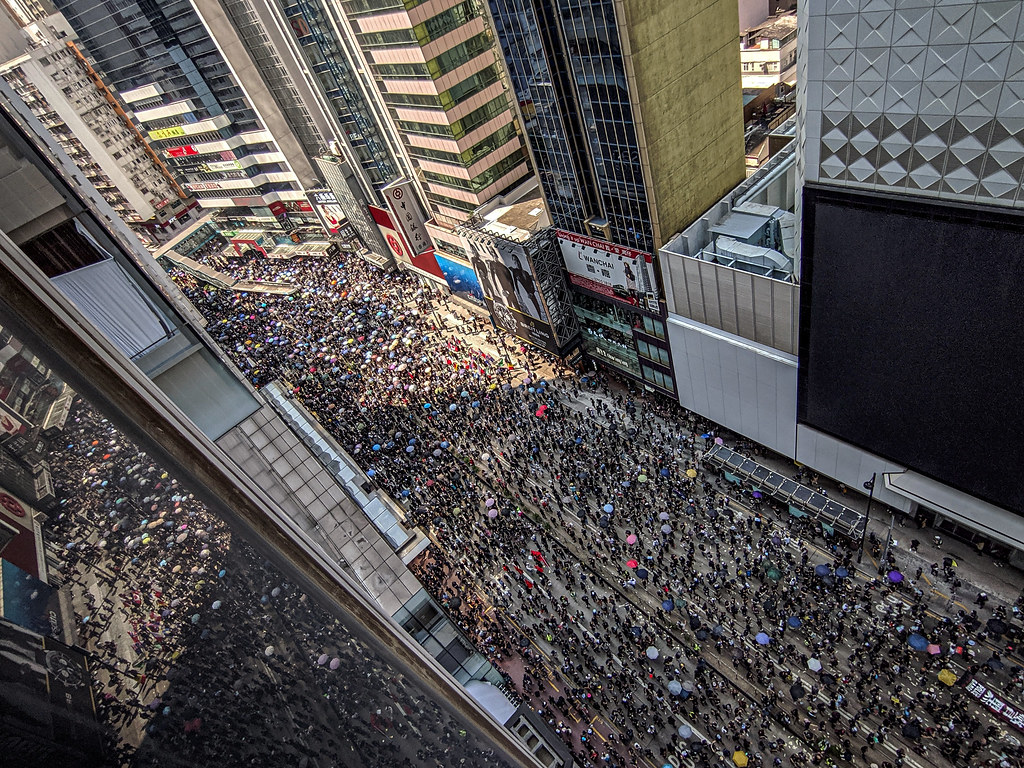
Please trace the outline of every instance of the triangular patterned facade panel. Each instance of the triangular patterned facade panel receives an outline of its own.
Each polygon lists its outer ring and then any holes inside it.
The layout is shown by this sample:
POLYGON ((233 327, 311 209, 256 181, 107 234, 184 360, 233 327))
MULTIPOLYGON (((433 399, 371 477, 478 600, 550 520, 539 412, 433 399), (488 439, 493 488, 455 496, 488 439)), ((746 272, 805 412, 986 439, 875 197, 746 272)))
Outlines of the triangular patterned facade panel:
POLYGON ((1001 81, 1006 77, 1010 56, 1010 49, 1004 44, 988 43, 973 44, 967 49, 964 73, 964 80, 988 80, 1001 81))
POLYGON ((861 48, 856 51, 856 79, 860 81, 883 81, 887 79, 890 48, 875 48, 865 49, 861 48))
POLYGON ((928 115, 952 116, 955 112, 956 104, 959 88, 959 82, 938 82, 927 80, 923 84, 919 108, 921 116, 928 115))
POLYGON ((858 81, 854 83, 853 102, 853 109, 862 112, 874 112, 881 113, 884 108, 884 83, 880 81, 874 82, 862 82, 858 81))
POLYGON ((1024 118, 1024 82, 1018 81, 1008 81, 1003 84, 1002 92, 999 99, 996 115, 1001 118, 1024 118))
POLYGON ((867 12, 862 9, 860 13, 860 23, 858 31, 858 46, 863 47, 873 47, 877 46, 886 47, 891 45, 894 11, 867 12))
POLYGON ((920 101, 921 91, 921 85, 917 82, 890 82, 885 85, 884 108, 885 114, 902 114, 910 116, 917 113, 920 101))
POLYGON ((1021 79, 1024 75, 1024 42, 1015 42, 1009 46, 1009 58, 1008 67, 1005 79, 1010 80, 1021 79))
POLYGON ((912 46, 908 47, 893 47, 891 51, 888 80, 891 82, 896 81, 908 81, 919 82, 923 79, 927 58, 927 48, 923 46, 912 46))
POLYGON ((857 34, 858 16, 852 13, 847 15, 830 15, 826 18, 825 29, 825 49, 836 48, 857 48, 857 34))
POLYGON ((998 81, 964 81, 961 86, 957 108, 958 113, 985 117, 995 114, 1000 100, 1000 95, 1003 90, 1003 83, 998 81))
POLYGON ((892 39, 893 48, 917 45, 925 45, 927 42, 933 9, 929 8, 900 8, 895 11, 892 39))
POLYGON ((942 80, 947 81, 957 81, 962 79, 966 58, 966 46, 958 46, 947 45, 943 46, 934 46, 928 49, 926 64, 923 77, 928 81, 942 80))
POLYGON ((930 40, 931 45, 959 45, 966 44, 969 39, 974 17, 975 4, 965 4, 964 5, 942 6, 937 6, 933 15, 930 40))
POLYGON ((999 2, 978 3, 971 34, 971 42, 996 43, 1005 43, 1014 39, 1021 14, 1022 5, 1019 0, 1003 0, 999 2))
POLYGON ((851 49, 837 49, 825 51, 824 62, 825 66, 823 77, 824 82, 836 82, 851 81, 855 73, 856 51, 851 49))

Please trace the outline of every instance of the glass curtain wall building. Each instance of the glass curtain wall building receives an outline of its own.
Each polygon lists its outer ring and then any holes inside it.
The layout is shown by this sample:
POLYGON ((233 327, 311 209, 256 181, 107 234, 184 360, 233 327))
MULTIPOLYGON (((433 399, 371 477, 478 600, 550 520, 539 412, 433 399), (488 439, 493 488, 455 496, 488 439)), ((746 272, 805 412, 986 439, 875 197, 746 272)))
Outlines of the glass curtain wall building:
POLYGON ((579 308, 580 321, 594 332, 583 336, 588 356, 671 394, 672 375, 661 349, 641 363, 640 354, 662 341, 645 333, 644 315, 664 319, 664 303, 657 282, 657 247, 693 220, 743 177, 743 136, 736 29, 738 11, 735 3, 716 2, 696 8, 666 1, 653 3, 567 0, 490 0, 489 4, 549 208, 566 257, 566 266, 575 291, 605 304, 607 311, 594 311, 593 303, 579 308), (621 276, 614 263, 635 252, 647 255, 621 276), (574 252, 599 260, 577 275, 574 252), (643 298, 630 296, 637 278, 644 282, 643 298), (628 314, 627 328, 642 329, 623 337, 623 313, 628 314), (648 259, 652 269, 649 281, 642 262, 648 259))

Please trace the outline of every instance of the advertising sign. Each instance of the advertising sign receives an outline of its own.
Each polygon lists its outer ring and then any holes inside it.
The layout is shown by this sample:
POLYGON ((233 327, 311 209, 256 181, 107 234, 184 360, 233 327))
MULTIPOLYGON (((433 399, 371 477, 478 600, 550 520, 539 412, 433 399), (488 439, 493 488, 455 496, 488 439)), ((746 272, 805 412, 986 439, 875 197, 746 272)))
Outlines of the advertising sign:
POLYGON ((412 252, 404 238, 393 223, 391 215, 386 210, 370 205, 369 208, 372 216, 380 231, 393 254, 398 261, 409 265, 439 280, 445 280, 444 276, 431 250, 418 255, 412 252))
POLYGON ((177 147, 170 148, 165 152, 169 157, 176 158, 199 154, 198 150, 193 145, 185 145, 177 147))
POLYGON ((329 190, 310 190, 307 195, 312 207, 317 214, 325 230, 332 236, 340 233, 346 221, 346 216, 335 194, 329 190))
POLYGON ((271 212, 276 216, 286 215, 288 213, 313 213, 313 208, 307 201, 276 201, 270 203, 268 206, 271 212))
POLYGON ((229 161, 213 162, 203 164, 208 172, 220 172, 234 170, 240 170, 242 167, 239 161, 235 160, 227 160, 229 161))
POLYGON ((404 181, 387 186, 383 190, 392 214, 392 219, 397 228, 404 236, 414 255, 419 255, 433 249, 432 242, 425 228, 425 218, 421 207, 414 193, 412 181, 404 181))
POLYGON ((452 293, 459 297, 473 302, 485 307, 485 301, 483 291, 476 274, 471 266, 447 257, 435 252, 435 258, 452 293))
POLYGON ((535 345, 554 353, 559 354, 557 341, 549 323, 547 312, 533 276, 530 262, 522 246, 516 243, 485 237, 462 237, 471 258, 471 262, 480 284, 493 319, 498 326, 535 345))
POLYGON ((571 232, 558 230, 557 235, 562 258, 571 281, 574 285, 632 306, 643 306, 653 311, 658 311, 656 281, 651 254, 571 232))
POLYGON ((7 744, 14 749, 14 764, 26 764, 18 758, 33 755, 28 764, 61 764, 81 766, 97 766, 109 763, 109 755, 104 759, 103 732, 97 720, 91 689, 91 677, 87 658, 77 649, 5 621, 0 621, 0 678, 6 682, 0 689, 0 710, 5 713, 5 735, 17 734, 17 738, 7 740, 7 744))
POLYGON ((149 138, 153 140, 165 139, 177 137, 185 135, 185 131, 183 127, 179 126, 175 126, 167 128, 147 131, 149 138))
POLYGON ((0 489, 0 522, 8 530, 4 538, 8 540, 3 549, 2 559, 12 563, 33 577, 40 578, 45 577, 44 555, 42 549, 41 533, 36 530, 32 509, 11 494, 0 489))

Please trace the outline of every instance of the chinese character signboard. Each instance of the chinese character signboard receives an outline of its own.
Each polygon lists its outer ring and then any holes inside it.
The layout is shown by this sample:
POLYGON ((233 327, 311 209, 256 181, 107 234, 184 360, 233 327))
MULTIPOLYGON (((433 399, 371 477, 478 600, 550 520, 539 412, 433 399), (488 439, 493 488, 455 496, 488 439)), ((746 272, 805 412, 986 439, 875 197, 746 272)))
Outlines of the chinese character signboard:
POLYGON ((173 158, 178 158, 186 156, 195 155, 199 154, 198 150, 193 145, 186 145, 182 146, 170 148, 166 152, 167 156, 173 158))
POLYGON ((148 135, 151 140, 155 140, 166 139, 185 135, 185 131, 183 127, 179 126, 173 126, 173 127, 148 131, 148 135))
POLYGON ((390 185, 383 190, 396 228, 403 234, 414 255, 418 256, 429 250, 433 250, 433 245, 425 227, 425 217, 418 201, 414 193, 412 181, 404 181, 390 185))
POLYGON ((656 282, 651 254, 571 232, 558 230, 557 234, 560 250, 571 282, 579 287, 633 306, 640 306, 654 311, 658 311, 658 303, 656 282))
POLYGON ((403 235, 398 229, 388 211, 371 205, 369 209, 376 224, 397 261, 412 267, 417 271, 425 274, 439 281, 445 281, 444 276, 435 259, 432 249, 428 251, 418 254, 411 250, 403 235))

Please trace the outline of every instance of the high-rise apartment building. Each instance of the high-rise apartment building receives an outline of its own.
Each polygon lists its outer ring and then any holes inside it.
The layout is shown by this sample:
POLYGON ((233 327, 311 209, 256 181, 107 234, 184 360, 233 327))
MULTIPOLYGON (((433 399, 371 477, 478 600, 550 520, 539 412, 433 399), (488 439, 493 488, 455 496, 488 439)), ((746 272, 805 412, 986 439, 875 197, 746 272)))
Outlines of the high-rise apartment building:
POLYGON ((101 2, 87 5, 61 0, 57 4, 100 71, 133 111, 135 121, 202 208, 221 211, 225 220, 280 230, 279 216, 292 225, 306 223, 319 227, 302 190, 315 177, 308 153, 316 142, 314 130, 285 88, 272 90, 262 74, 268 67, 280 76, 270 84, 288 83, 271 55, 260 70, 253 61, 261 53, 242 36, 259 23, 242 18, 237 27, 223 5, 205 9, 209 18, 203 18, 192 3, 101 2))
POLYGON ((503 76, 493 33, 487 23, 485 8, 472 0, 429 2, 414 0, 343 0, 342 6, 374 81, 390 113, 424 193, 431 239, 438 250, 462 258, 467 258, 454 226, 469 219, 480 206, 509 192, 531 177, 530 161, 503 76))
POLYGON ((7 52, 18 51, 18 55, 0 65, 0 74, 27 104, 95 187, 144 242, 152 244, 170 236, 190 219, 187 211, 196 204, 175 180, 162 160, 156 155, 112 94, 73 42, 73 34, 60 14, 53 14, 22 27, 0 14, 0 30, 7 52))
POLYGON ((672 389, 654 250, 696 218, 743 177, 743 132, 736 33, 738 8, 734 0, 717 1, 694 6, 672 2, 577 2, 573 0, 491 0, 490 8, 570 278, 577 296, 586 352, 593 359, 641 379, 645 365, 651 372, 643 381, 667 391, 672 389))

